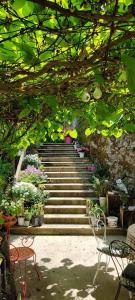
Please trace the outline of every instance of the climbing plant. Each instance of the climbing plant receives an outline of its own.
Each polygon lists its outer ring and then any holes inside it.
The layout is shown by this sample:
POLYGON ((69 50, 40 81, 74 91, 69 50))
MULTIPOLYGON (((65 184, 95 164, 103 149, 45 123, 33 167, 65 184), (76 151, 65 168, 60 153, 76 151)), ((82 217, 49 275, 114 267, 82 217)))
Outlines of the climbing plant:
MULTIPOLYGON (((58 112, 62 112, 65 107, 77 116, 81 115, 88 119, 89 125, 86 131, 87 135, 96 130, 100 130, 104 136, 114 134, 117 138, 124 132, 134 132, 135 106, 134 96, 135 92, 135 58, 134 54, 135 46, 135 2, 131 0, 51 0, 30 0, 1 0, 0 5, 0 121, 0 140, 4 147, 15 144, 23 143, 32 139, 33 129, 42 140, 40 129, 45 135, 47 122, 51 117, 51 124, 60 123, 55 119, 58 112)), ((48 133, 57 139, 55 130, 52 125, 48 133)))

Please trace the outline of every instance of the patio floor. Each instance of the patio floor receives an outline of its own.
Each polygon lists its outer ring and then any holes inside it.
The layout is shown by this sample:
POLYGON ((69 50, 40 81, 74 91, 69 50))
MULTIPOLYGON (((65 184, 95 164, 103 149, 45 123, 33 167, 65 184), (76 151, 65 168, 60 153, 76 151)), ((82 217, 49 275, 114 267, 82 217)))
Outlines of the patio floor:
MULTIPOLYGON (((95 252, 96 244, 94 238, 91 236, 35 236, 33 247, 37 255, 37 260, 41 276, 41 281, 39 281, 31 263, 28 262, 27 274, 28 274, 27 282, 28 288, 28 300, 41 300, 39 299, 51 300, 113 300, 117 287, 118 282, 116 278, 117 276, 111 261, 109 267, 107 274, 105 271, 105 257, 103 256, 102 270, 99 273, 95 287, 92 286, 92 282, 97 264, 97 256, 95 252)), ((120 295, 119 300, 125 300, 129 299, 128 292, 124 289, 122 289, 120 295)), ((20 243, 21 236, 12 236, 12 241, 16 246, 21 244, 20 243)), ((124 239, 124 237, 109 236, 109 240, 118 239, 124 239)), ((16 270, 16 278, 18 278, 18 273, 16 270)))

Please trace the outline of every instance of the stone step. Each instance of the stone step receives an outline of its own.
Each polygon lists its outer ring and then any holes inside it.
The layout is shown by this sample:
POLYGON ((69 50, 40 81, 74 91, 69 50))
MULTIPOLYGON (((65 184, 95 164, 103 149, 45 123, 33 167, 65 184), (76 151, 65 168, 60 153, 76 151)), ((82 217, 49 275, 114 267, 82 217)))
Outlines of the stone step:
POLYGON ((74 149, 73 145, 68 145, 64 144, 62 145, 58 145, 54 146, 50 145, 45 145, 41 146, 36 150, 40 150, 40 149, 44 150, 48 149, 46 150, 55 150, 53 149, 58 150, 70 150, 68 151, 73 150, 71 151, 75 150, 74 151, 76 150, 74 149))
POLYGON ((56 166, 56 164, 55 162, 55 166, 45 166, 45 172, 60 172, 64 173, 66 172, 70 172, 71 175, 71 172, 75 172, 76 171, 77 173, 86 171, 86 167, 83 163, 82 166, 74 166, 76 165, 72 166, 66 166, 68 165, 62 166, 56 166))
POLYGON ((50 183, 55 183, 53 184, 58 183, 72 183, 70 182, 75 183, 89 183, 90 178, 88 177, 52 177, 48 179, 49 184, 50 183))
MULTIPOLYGON (((17 235, 93 235, 92 229, 91 229, 89 225, 85 224, 45 224, 40 227, 31 227, 33 226, 25 227, 17 226, 11 227, 11 233, 17 235)), ((126 235, 126 229, 121 228, 117 227, 119 228, 107 228, 107 235, 126 235)), ((103 229, 101 229, 96 232, 97 235, 102 235, 103 233, 103 229)))
POLYGON ((57 183, 53 184, 51 183, 47 183, 46 182, 45 187, 48 191, 51 190, 86 190, 91 189, 91 193, 93 191, 92 189, 93 185, 89 183, 57 183))
POLYGON ((89 162, 89 160, 87 161, 85 160, 84 162, 82 159, 77 161, 65 161, 67 160, 59 161, 46 161, 46 158, 45 160, 41 160, 41 163, 45 165, 46 166, 55 166, 62 167, 60 166, 65 167, 79 167, 83 168, 81 167, 86 168, 88 166, 89 162))
POLYGON ((44 217, 44 223, 47 224, 89 224, 89 222, 88 217, 84 214, 45 214, 44 217))
POLYGON ((57 172, 58 171, 54 172, 56 171, 52 172, 54 171, 46 171, 46 168, 45 171, 48 176, 48 178, 59 178, 61 175, 61 179, 62 177, 67 178, 73 177, 71 178, 77 177, 84 178, 85 176, 91 178, 89 177, 93 174, 92 172, 84 171, 77 171, 65 172, 61 171, 57 172))
POLYGON ((95 192, 92 190, 48 190, 50 198, 51 197, 95 197, 95 192))
POLYGON ((45 208, 45 215, 46 213, 49 214, 86 214, 86 205, 56 205, 58 206, 52 205, 46 205, 45 208))
POLYGON ((56 205, 54 206, 59 205, 86 205, 86 201, 87 199, 91 199, 91 200, 96 202, 94 203, 99 203, 99 201, 97 197, 92 197, 92 196, 90 197, 49 197, 49 199, 47 201, 47 205, 56 205))
POLYGON ((68 164, 69 162, 69 164, 72 163, 87 163, 91 164, 90 163, 89 159, 87 159, 85 158, 80 160, 80 158, 79 157, 75 157, 63 156, 61 154, 60 158, 59 156, 54 156, 54 154, 51 158, 51 156, 46 156, 48 157, 44 156, 45 157, 40 156, 40 160, 45 163, 48 163, 52 164, 54 163, 59 164, 63 164, 63 162, 68 164))
POLYGON ((59 157, 64 156, 74 158, 74 157, 78 157, 78 154, 75 152, 70 152, 70 153, 67 151, 61 151, 57 152, 53 151, 48 152, 44 151, 46 152, 38 152, 39 157, 42 156, 49 157, 47 156, 52 157, 54 156, 59 157))

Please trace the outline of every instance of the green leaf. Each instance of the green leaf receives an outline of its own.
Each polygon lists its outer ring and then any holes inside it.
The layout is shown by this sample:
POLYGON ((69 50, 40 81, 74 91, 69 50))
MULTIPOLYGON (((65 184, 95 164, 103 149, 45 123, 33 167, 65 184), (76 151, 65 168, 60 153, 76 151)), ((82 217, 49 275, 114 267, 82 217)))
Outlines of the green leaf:
POLYGON ((77 132, 74 128, 74 130, 69 130, 69 134, 72 138, 76 139, 77 137, 77 132))
POLYGON ((96 129, 91 128, 87 128, 85 131, 85 135, 88 136, 95 132, 96 129))
POLYGON ((24 6, 26 4, 27 0, 15 0, 13 4, 13 8, 16 10, 18 10, 24 6))
POLYGON ((123 130, 124 129, 115 128, 112 132, 112 133, 116 138, 120 138, 122 136, 123 130))

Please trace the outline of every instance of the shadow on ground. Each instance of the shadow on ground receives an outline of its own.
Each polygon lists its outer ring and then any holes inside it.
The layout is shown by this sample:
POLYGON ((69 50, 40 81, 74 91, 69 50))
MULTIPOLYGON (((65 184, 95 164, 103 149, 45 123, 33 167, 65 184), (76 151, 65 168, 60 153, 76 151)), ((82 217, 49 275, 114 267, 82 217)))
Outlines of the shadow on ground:
MULTIPOLYGON (((46 257, 40 261, 40 265, 39 269, 41 276, 41 280, 39 281, 30 260, 27 264, 27 275, 28 295, 27 299, 32 300, 53 300, 91 300, 113 300, 118 283, 110 273, 113 271, 113 268, 109 268, 106 274, 105 267, 105 263, 101 263, 101 269, 97 278, 97 282, 94 288, 92 284, 93 277, 97 266, 97 264, 91 266, 77 265, 73 265, 73 261, 67 258, 66 258, 61 261, 61 265, 56 268, 48 268, 46 264, 50 262, 50 258, 46 257)), ((119 300, 127 300, 128 296, 127 291, 122 291, 119 300)), ((16 271, 16 279, 18 282, 18 271, 16 271)))

